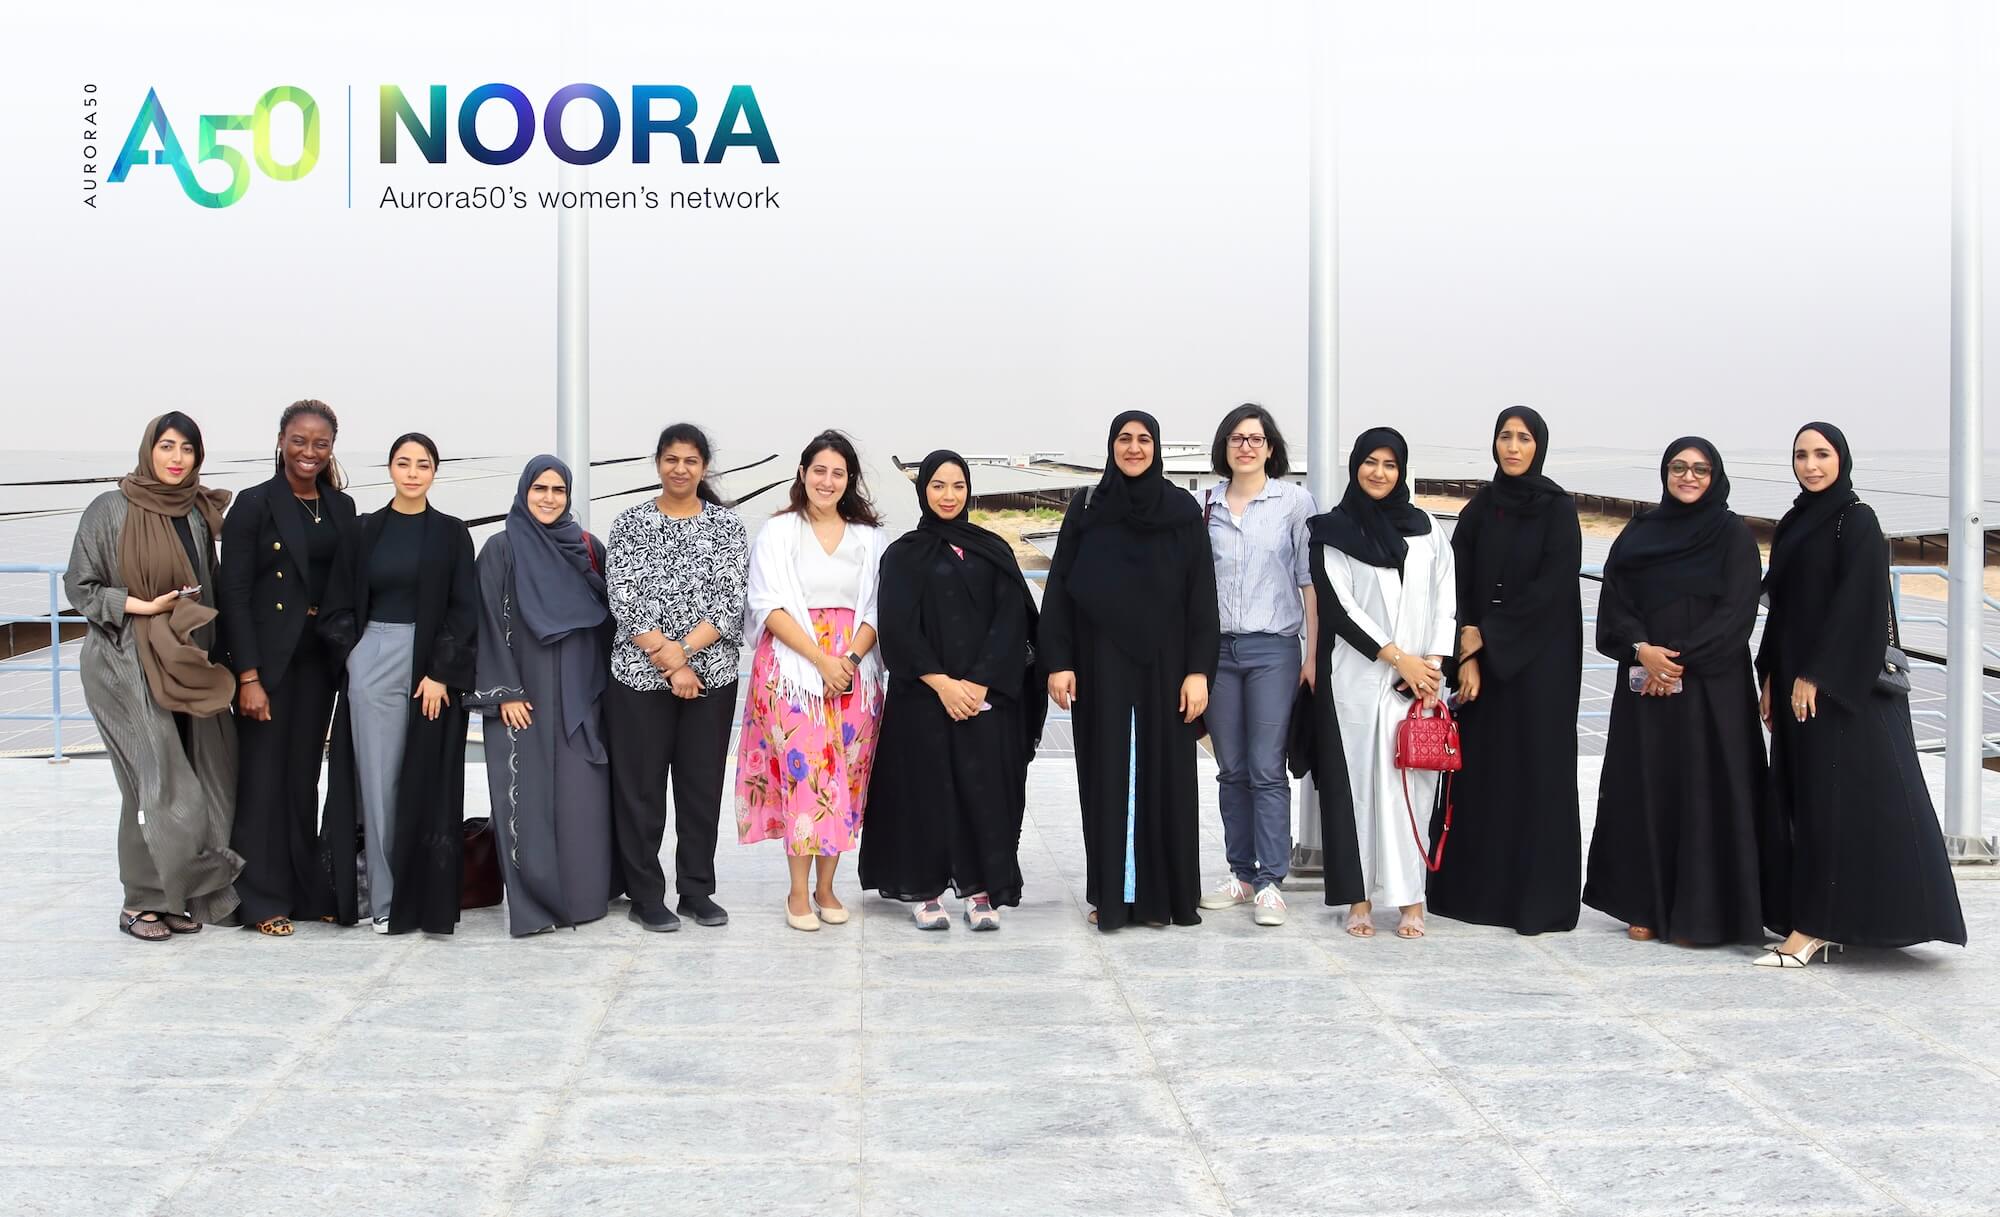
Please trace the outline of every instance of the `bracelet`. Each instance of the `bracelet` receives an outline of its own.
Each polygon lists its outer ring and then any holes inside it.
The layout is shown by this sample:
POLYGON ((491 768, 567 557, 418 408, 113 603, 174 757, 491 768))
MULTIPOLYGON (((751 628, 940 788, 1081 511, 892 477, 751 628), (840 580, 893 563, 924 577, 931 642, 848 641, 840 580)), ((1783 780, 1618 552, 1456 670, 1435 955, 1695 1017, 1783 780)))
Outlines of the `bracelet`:
POLYGON ((239 678, 239 687, 247 686, 253 684, 260 684, 262 680, 258 677, 250 677, 246 678, 239 678))

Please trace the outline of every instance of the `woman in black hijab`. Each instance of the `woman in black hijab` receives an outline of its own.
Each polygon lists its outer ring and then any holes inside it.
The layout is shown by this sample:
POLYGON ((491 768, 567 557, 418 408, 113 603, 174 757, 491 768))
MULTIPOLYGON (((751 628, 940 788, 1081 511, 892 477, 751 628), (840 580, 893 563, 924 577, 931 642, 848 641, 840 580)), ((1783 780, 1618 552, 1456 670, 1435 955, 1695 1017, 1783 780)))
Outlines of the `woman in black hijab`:
POLYGON ((477 561, 481 603, 476 686, 467 708, 485 715, 484 742, 492 816, 512 935, 523 936, 603 918, 615 886, 609 772, 600 705, 606 687, 611 639, 603 544, 583 531, 570 507, 571 469, 556 456, 540 455, 527 462, 503 529, 485 541, 477 561))
MULTIPOLYGON (((1445 918, 1512 927, 1522 935, 1573 929, 1579 916, 1581 846, 1576 778, 1576 718, 1581 680, 1580 526, 1573 498, 1542 471, 1548 452, 1548 426, 1532 408, 1503 410, 1494 427, 1495 475, 1462 512, 1453 536, 1460 622, 1456 682, 1465 766, 1454 781, 1455 818, 1441 867, 1429 881, 1429 910, 1445 918)), ((1434 813, 1432 841, 1442 832, 1443 808, 1434 813)))
POLYGON ((890 899, 918 903, 913 919, 921 930, 946 930, 951 922, 939 899, 948 886, 964 901, 967 925, 974 930, 998 930, 998 907, 1018 906, 1022 885, 1018 856, 1027 766, 1039 738, 1047 703, 1029 665, 1037 611, 1009 543, 966 518, 971 490, 968 464, 956 453, 939 449, 923 459, 916 482, 921 522, 885 550, 879 574, 880 643, 890 676, 868 799, 868 823, 860 849, 860 883, 890 899))
POLYGON ((1918 767, 1906 695, 1877 688, 1889 633, 1888 548, 1874 513, 1852 490, 1852 455, 1839 428, 1813 421, 1795 435, 1792 467, 1802 489, 1775 532, 1765 588, 1770 609, 1756 660, 1763 720, 1771 733, 1771 795, 1778 818, 1789 827, 1789 845, 1767 870, 1765 921, 1789 937, 1757 964, 1795 968, 1841 944, 1895 948, 1932 940, 1965 944, 1966 931, 1935 811, 1918 767))
POLYGON ((1043 607, 1039 638, 1049 695, 1072 714, 1092 919, 1107 932, 1130 923, 1198 925, 1199 876, 1195 742, 1219 655, 1220 636, 1212 556, 1201 513, 1193 498, 1165 480, 1158 450, 1159 425, 1151 415, 1129 410, 1111 422, 1103 478, 1071 503, 1063 522, 1043 607))
POLYGON ((1660 461, 1661 503, 1628 524, 1611 548, 1599 594, 1596 649, 1619 663, 1583 901, 1629 925, 1628 936, 1639 941, 1662 937, 1684 944, 1761 943, 1765 936, 1759 859, 1778 840, 1766 815, 1764 752, 1756 719, 1756 694, 1748 642, 1756 621, 1761 572, 1760 553, 1748 526, 1728 508, 1729 482, 1721 456, 1706 439, 1685 436, 1670 443, 1660 461))

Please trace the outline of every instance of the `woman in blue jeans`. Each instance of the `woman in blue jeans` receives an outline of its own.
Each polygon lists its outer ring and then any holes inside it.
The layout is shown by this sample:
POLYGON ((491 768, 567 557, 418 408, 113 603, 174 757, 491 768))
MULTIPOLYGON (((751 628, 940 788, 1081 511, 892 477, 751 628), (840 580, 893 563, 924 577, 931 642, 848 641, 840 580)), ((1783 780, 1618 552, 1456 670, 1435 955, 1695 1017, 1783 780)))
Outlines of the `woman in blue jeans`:
POLYGON ((1288 871, 1291 848, 1290 789, 1285 753, 1289 715, 1299 684, 1314 680, 1310 663, 1317 620, 1309 570, 1308 520, 1316 509, 1306 489, 1282 480, 1289 469, 1284 441, 1275 421, 1263 407, 1247 403, 1229 412, 1216 431, 1211 456, 1213 471, 1226 478, 1200 497, 1213 553, 1222 636, 1219 668, 1205 717, 1218 765, 1219 796, 1230 875, 1200 902, 1205 910, 1252 904, 1255 924, 1273 926, 1285 922, 1285 905, 1278 887, 1288 871))

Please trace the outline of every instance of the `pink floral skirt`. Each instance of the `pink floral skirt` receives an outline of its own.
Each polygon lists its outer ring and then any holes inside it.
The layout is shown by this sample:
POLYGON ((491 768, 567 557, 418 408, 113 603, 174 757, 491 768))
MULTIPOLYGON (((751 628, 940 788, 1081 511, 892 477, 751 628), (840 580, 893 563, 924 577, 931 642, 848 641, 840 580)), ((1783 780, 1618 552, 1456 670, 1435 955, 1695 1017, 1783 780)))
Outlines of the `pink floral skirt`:
MULTIPOLYGON (((777 838, 791 855, 833 855, 855 849, 861 829, 881 710, 879 692, 873 702, 858 690, 808 706, 781 693, 774 639, 767 631, 758 645, 746 692, 737 758, 736 811, 739 840, 746 844, 777 838)), ((810 609, 811 627, 821 649, 830 656, 847 653, 854 626, 852 609, 810 609)))

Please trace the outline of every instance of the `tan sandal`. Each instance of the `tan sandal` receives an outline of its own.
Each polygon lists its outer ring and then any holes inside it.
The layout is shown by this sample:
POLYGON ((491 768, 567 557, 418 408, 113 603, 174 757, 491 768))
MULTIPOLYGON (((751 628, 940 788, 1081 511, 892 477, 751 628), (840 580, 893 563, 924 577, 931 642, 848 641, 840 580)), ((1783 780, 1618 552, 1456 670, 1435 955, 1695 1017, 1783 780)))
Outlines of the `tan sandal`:
POLYGON ((1411 914, 1405 913, 1402 917, 1395 932, 1397 937, 1407 940, 1413 940, 1425 937, 1425 927, 1422 914, 1411 914))
POLYGON ((1346 918, 1345 933, 1358 938, 1373 938, 1377 932, 1372 920, 1373 912, 1372 907, 1366 913, 1356 914, 1351 909, 1346 918))

